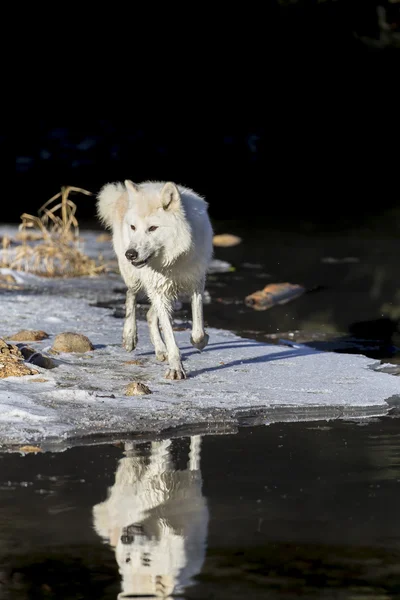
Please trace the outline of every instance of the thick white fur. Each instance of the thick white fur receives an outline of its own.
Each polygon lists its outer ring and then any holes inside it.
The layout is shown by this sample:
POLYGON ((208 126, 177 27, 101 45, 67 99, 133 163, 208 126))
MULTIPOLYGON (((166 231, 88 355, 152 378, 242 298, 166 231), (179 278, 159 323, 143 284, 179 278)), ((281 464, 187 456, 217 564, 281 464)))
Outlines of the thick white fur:
POLYGON ((129 351, 135 348, 137 343, 136 316, 136 294, 143 288, 147 294, 152 306, 147 316, 151 336, 158 360, 169 360, 169 368, 165 376, 170 379, 183 379, 185 374, 172 328, 171 317, 173 301, 181 294, 191 295, 193 322, 191 343, 200 350, 208 343, 208 336, 204 331, 202 298, 207 270, 212 254, 212 230, 205 201, 190 189, 167 182, 145 182, 138 185, 128 180, 124 183, 106 184, 98 195, 98 214, 103 223, 112 230, 113 243, 121 273, 128 288, 126 302, 126 315, 123 337, 124 346, 129 351), (135 265, 125 256, 128 250, 135 251, 141 264, 135 265), (160 334, 159 323, 162 327, 164 342, 160 334), (150 227, 155 227, 155 231, 149 231, 150 227))

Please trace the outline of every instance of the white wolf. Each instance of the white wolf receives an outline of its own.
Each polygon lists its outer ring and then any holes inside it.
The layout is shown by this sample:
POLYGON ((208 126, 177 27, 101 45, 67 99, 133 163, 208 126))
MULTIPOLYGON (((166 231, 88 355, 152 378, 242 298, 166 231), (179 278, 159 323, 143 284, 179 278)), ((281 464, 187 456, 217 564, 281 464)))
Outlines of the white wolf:
POLYGON ((136 314, 136 297, 139 290, 144 289, 152 303, 147 315, 151 339, 154 345, 157 359, 163 361, 168 359, 169 364, 166 379, 182 379, 186 377, 172 328, 171 317, 173 303, 179 294, 190 295, 193 320, 191 342, 200 351, 208 344, 208 335, 204 332, 203 315, 203 296, 206 273, 212 254, 212 229, 208 215, 208 204, 193 191, 170 182, 145 182, 138 185, 127 179, 124 183, 105 184, 98 196, 98 214, 103 223, 112 230, 113 244, 118 259, 120 271, 128 288, 126 299, 126 315, 123 333, 123 344, 127 351, 133 350, 137 343, 136 314), (160 334, 160 323, 165 343, 160 334))

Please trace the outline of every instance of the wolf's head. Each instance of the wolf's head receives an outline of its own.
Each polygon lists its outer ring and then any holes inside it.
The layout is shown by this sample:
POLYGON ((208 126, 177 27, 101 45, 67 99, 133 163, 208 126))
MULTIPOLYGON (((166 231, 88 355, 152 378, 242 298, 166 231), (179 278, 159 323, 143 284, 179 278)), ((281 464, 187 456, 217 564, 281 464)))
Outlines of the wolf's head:
POLYGON ((147 265, 158 265, 166 267, 170 265, 180 256, 188 252, 192 244, 191 227, 186 217, 180 192, 177 186, 173 183, 146 182, 139 185, 127 179, 124 184, 109 184, 103 188, 99 195, 98 208, 100 217, 107 226, 112 227, 114 243, 118 255, 123 257, 135 267, 139 269, 147 265))

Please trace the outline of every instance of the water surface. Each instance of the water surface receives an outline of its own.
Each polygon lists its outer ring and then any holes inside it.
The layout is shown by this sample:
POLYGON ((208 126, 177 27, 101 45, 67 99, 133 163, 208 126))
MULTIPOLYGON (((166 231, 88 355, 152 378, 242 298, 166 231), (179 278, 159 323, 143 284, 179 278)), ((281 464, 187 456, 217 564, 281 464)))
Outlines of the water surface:
POLYGON ((122 592, 140 597, 149 593, 173 590, 186 598, 226 600, 292 598, 384 599, 397 597, 400 592, 400 520, 397 515, 400 491, 400 429, 397 417, 357 422, 345 421, 276 424, 266 427, 244 428, 231 435, 208 435, 73 448, 60 453, 0 455, 0 595, 1 599, 114 599, 122 592))

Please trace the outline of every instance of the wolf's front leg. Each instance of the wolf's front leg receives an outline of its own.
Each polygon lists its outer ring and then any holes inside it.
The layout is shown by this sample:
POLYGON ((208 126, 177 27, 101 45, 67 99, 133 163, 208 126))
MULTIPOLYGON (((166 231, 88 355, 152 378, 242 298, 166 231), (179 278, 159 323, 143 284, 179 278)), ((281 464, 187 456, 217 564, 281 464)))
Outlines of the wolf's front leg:
POLYGON ((152 305, 147 314, 147 319, 149 327, 150 333, 150 337, 155 348, 156 356, 157 360, 161 361, 166 361, 168 358, 167 354, 167 350, 163 341, 160 334, 158 320, 159 322, 158 316, 152 305))
POLYGON ((203 350, 208 343, 209 339, 208 333, 207 335, 204 330, 203 311, 202 291, 198 290, 193 292, 191 300, 192 312, 192 327, 191 344, 199 350, 203 350))
POLYGON ((172 302, 157 301, 152 304, 158 315, 159 321, 163 331, 163 335, 165 342, 168 354, 169 368, 166 373, 165 378, 174 380, 186 378, 186 374, 182 364, 179 349, 177 345, 173 331, 171 319, 172 307, 172 302))
POLYGON ((125 349, 129 352, 135 348, 137 344, 137 336, 136 313, 136 290, 128 288, 126 295, 126 310, 124 326, 123 331, 123 345, 125 349))

